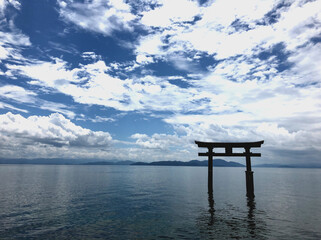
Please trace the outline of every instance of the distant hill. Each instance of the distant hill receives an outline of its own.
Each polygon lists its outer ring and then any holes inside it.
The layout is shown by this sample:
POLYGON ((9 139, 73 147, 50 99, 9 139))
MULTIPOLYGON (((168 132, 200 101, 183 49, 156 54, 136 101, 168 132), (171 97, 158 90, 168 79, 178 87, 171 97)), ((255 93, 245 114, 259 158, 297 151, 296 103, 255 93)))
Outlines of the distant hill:
POLYGON ((260 164, 252 166, 254 167, 271 168, 321 168, 321 164, 286 164, 288 165, 282 164, 275 164, 271 163, 273 164, 260 164))
MULTIPOLYGON (((104 160, 95 161, 92 159, 70 159, 48 158, 40 158, 34 159, 16 158, 14 159, 0 158, 0 164, 28 164, 51 165, 119 165, 150 166, 207 166, 207 160, 202 161, 196 160, 192 160, 187 162, 179 161, 168 161, 144 162, 136 162, 128 160, 122 161, 112 160, 114 161, 102 161, 104 160)), ((313 163, 315 164, 276 164, 273 163, 269 164, 262 164, 252 165, 252 167, 263 168, 321 168, 321 164, 313 163)), ((245 165, 236 162, 230 161, 226 161, 222 159, 213 159, 213 165, 217 167, 245 167, 245 165)))
POLYGON ((271 168, 295 168, 296 166, 289 165, 273 164, 257 164, 259 165, 255 165, 252 167, 256 167, 271 168))
MULTIPOLYGON (((86 159, 63 159, 53 158, 45 159, 47 158, 29 159, 20 158, 18 159, 0 159, 0 164, 28 164, 51 165, 134 165, 138 166, 141 165, 148 166, 146 165, 155 166, 208 166, 208 160, 203 161, 193 160, 187 162, 179 161, 158 161, 149 163, 147 162, 134 162, 129 160, 123 161, 94 161, 86 159)), ((213 166, 234 167, 244 167, 244 165, 234 162, 230 162, 220 159, 214 159, 213 166)))
POLYGON ((29 159, 21 158, 18 158, 14 159, 0 159, 0 164, 32 164, 51 165, 72 165, 77 164, 82 162, 86 162, 88 160, 83 160, 67 159, 49 158, 45 158, 29 159))
POLYGON ((80 164, 81 165, 131 165, 135 162, 127 160, 125 161, 104 161, 92 162, 88 162, 80 164))
POLYGON ((52 158, 48 158, 28 159, 20 158, 18 159, 0 159, 0 164, 29 164, 50 165, 130 165, 135 162, 131 161, 98 161, 94 162, 87 159, 64 159, 52 158))
MULTIPOLYGON (((187 162, 177 161, 158 161, 149 163, 143 162, 136 162, 130 165, 141 166, 208 166, 208 162, 207 160, 201 161, 196 160, 192 160, 187 162)), ((239 163, 233 162, 232 161, 230 162, 220 159, 214 159, 213 161, 213 165, 217 167, 245 167, 245 166, 239 163)))

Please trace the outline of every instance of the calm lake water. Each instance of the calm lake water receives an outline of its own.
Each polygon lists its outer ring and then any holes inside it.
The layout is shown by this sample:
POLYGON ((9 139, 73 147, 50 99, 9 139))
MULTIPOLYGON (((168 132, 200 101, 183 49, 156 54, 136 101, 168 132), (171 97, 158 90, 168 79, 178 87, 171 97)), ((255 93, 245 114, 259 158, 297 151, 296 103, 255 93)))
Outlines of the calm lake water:
POLYGON ((214 198, 207 193, 207 167, 120 166, 67 166, 29 165, 0 165, 0 239, 233 239, 321 239, 321 169, 294 169, 254 168, 255 201, 248 201, 246 197, 245 174, 243 168, 214 168, 214 198))

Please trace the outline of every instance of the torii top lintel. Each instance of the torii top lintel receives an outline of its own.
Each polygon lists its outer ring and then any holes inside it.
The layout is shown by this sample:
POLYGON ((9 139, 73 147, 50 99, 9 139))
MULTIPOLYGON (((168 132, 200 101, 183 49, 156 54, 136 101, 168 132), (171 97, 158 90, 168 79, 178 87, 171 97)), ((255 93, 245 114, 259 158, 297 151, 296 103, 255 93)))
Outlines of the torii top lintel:
POLYGON ((262 147, 260 146, 264 143, 263 139, 262 141, 252 142, 207 142, 195 141, 195 142, 198 146, 198 147, 217 148, 224 148, 228 147, 241 148, 255 148, 262 147))
POLYGON ((195 142, 198 146, 199 147, 204 148, 208 148, 209 151, 206 153, 200 153, 197 155, 202 156, 233 156, 237 157, 242 156, 246 156, 259 157, 262 155, 259 153, 254 153, 250 152, 250 148, 259 148, 264 143, 263 139, 262 141, 254 142, 205 142, 195 141, 195 142), (234 148, 244 148, 246 152, 242 153, 233 153, 232 149, 234 148), (214 147, 215 148, 225 148, 225 153, 217 153, 213 152, 214 147))

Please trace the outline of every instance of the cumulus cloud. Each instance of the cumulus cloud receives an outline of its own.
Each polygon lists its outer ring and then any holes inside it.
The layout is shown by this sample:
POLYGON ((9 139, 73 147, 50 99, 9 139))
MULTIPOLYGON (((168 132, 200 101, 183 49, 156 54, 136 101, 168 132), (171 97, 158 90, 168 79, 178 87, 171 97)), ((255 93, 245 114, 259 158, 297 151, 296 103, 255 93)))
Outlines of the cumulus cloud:
POLYGON ((136 140, 135 144, 146 149, 154 149, 165 150, 169 150, 173 148, 177 149, 181 143, 184 147, 186 143, 178 135, 158 134, 154 134, 151 136, 145 135, 147 134, 142 134, 136 133, 131 136, 131 138, 136 140))
POLYGON ((90 153, 101 149, 106 150, 110 147, 113 141, 111 135, 107 132, 97 131, 93 131, 76 125, 59 113, 55 113, 48 116, 31 116, 26 118, 18 114, 13 114, 9 112, 6 114, 0 115, 0 129, 1 149, 1 157, 9 157, 17 155, 21 157, 35 157, 40 155, 43 156, 50 157, 50 153, 54 151, 59 151, 67 157, 73 157, 73 154, 83 147, 90 153), (23 156, 24 152, 28 155, 23 156))
POLYGON ((152 10, 142 12, 141 23, 146 26, 155 27, 161 27, 166 28, 172 24, 179 23, 187 21, 192 21, 195 15, 199 14, 198 4, 196 1, 184 0, 177 0, 175 1, 167 0, 159 2, 158 7, 152 10), (178 11, 183 5, 184 7, 184 11, 178 11))
POLYGON ((31 78, 30 84, 51 89, 70 96, 77 102, 85 104, 96 104, 114 108, 118 110, 126 111, 139 110, 184 111, 197 110, 200 108, 198 100, 203 98, 198 95, 196 89, 184 89, 170 83, 166 78, 150 76, 128 78, 124 80, 117 77, 113 77, 109 72, 110 68, 101 60, 85 65, 81 65, 77 68, 69 69, 68 64, 60 59, 54 59, 54 62, 38 62, 30 64, 20 65, 7 65, 8 68, 18 74, 31 78))
POLYGON ((27 65, 11 65, 7 67, 13 71, 16 71, 34 80, 29 82, 30 84, 42 86, 46 88, 57 90, 60 92, 73 97, 75 101, 87 104, 98 104, 126 110, 127 108, 126 104, 122 104, 118 101, 126 101, 126 96, 124 96, 126 89, 122 80, 113 77, 107 74, 108 68, 103 61, 100 60, 94 63, 82 66, 80 68, 68 69, 67 63, 59 59, 55 59, 55 63, 49 62, 39 62, 27 65))
POLYGON ((157 34, 153 34, 142 37, 139 39, 139 43, 136 48, 135 50, 138 57, 139 56, 152 55, 158 57, 156 58, 161 58, 162 55, 166 53, 163 53, 162 48, 166 45, 162 42, 164 41, 164 37, 162 34, 158 33, 157 34))
MULTIPOLYGON (((297 163, 305 164, 307 159, 311 163, 318 163, 321 150, 318 143, 320 140, 320 126, 312 133, 305 130, 290 131, 276 123, 266 122, 254 122, 250 124, 229 126, 215 123, 215 118, 213 115, 208 121, 204 121, 204 116, 181 116, 180 118, 176 117, 176 119, 170 118, 165 120, 173 124, 176 133, 172 134, 154 134, 150 136, 143 134, 135 134, 131 137, 136 140, 135 144, 145 152, 144 158, 154 158, 154 155, 160 155, 162 159, 172 160, 174 159, 183 161, 195 158, 198 150, 194 142, 195 140, 204 141, 224 142, 228 141, 232 142, 239 141, 257 141, 264 140, 264 146, 260 151, 264 157, 254 163, 271 163, 280 162, 292 164, 297 163), (298 158, 297 153, 301 156, 306 156, 298 158), (193 123, 190 119, 193 118, 193 123), (155 150, 153 153, 151 150, 155 150)), ((244 162, 244 159, 239 160, 244 162)))
MULTIPOLYGON (((204 52, 212 56, 217 60, 225 59, 239 55, 252 56, 279 43, 285 43, 286 50, 291 51, 296 51, 304 44, 310 41, 311 38, 319 35, 319 30, 316 26, 320 24, 321 18, 320 10, 321 8, 320 1, 305 2, 301 1, 288 2, 284 7, 278 7, 283 4, 279 1, 233 1, 215 1, 210 4, 196 8, 192 11, 187 11, 188 17, 180 17, 180 13, 176 13, 176 18, 169 15, 163 21, 161 13, 167 9, 167 2, 161 4, 155 9, 144 13, 141 22, 147 26, 152 27, 158 27, 152 33, 140 39, 135 50, 139 54, 149 54, 164 58, 164 56, 179 52, 204 52), (146 21, 147 16, 157 14, 161 15, 154 18, 154 21, 146 21), (186 22, 194 17, 198 17, 198 21, 186 22), (269 19, 271 14, 278 15, 273 20, 269 19)), ((195 2, 186 1, 185 6, 195 5, 195 2)))
POLYGON ((154 62, 153 58, 145 55, 140 54, 142 55, 137 55, 136 58, 136 62, 140 64, 146 64, 154 62))
MULTIPOLYGON (((142 111, 171 111, 175 114, 165 117, 164 121, 176 127, 181 126, 187 126, 187 133, 176 136, 165 136, 156 134, 150 137, 145 135, 133 135, 136 145, 145 149, 158 149, 157 151, 169 150, 171 145, 178 147, 177 143, 181 143, 185 150, 190 149, 192 144, 186 145, 183 141, 191 143, 194 139, 212 141, 249 141, 267 139, 266 146, 281 146, 282 150, 290 147, 299 150, 310 148, 319 149, 317 144, 320 126, 318 119, 320 118, 318 101, 321 97, 318 83, 307 86, 296 86, 301 82, 294 79, 303 79, 307 73, 313 76, 315 81, 319 81, 319 65, 313 65, 308 73, 304 71, 306 59, 298 53, 289 58, 297 66, 277 74, 275 59, 258 60, 241 57, 234 60, 225 60, 214 66, 208 74, 195 76, 188 80, 190 88, 181 88, 170 83, 171 78, 150 76, 129 78, 123 80, 109 75, 110 67, 100 60, 71 69, 67 67, 67 63, 59 59, 54 62, 43 62, 35 64, 20 66, 16 65, 9 68, 33 79, 29 83, 48 87, 73 97, 75 101, 82 103, 102 105, 125 111, 135 110, 142 111), (46 72, 51 71, 50 77, 42 76, 40 69, 46 72), (188 113, 194 111, 199 113, 195 114, 188 113)), ((307 51, 318 60, 318 54, 313 55, 312 52, 318 52, 316 45, 307 45, 302 51, 307 51)))
POLYGON ((131 13, 131 8, 128 4, 123 1, 116 0, 106 1, 100 0, 96 0, 89 2, 79 3, 81 2, 75 2, 68 0, 60 0, 58 1, 60 8, 60 14, 63 19, 76 25, 83 29, 99 33, 106 35, 111 35, 114 31, 118 31, 123 30, 132 31, 133 29, 130 23, 137 17, 131 13))
MULTIPOLYGON (((117 31, 144 31, 144 35, 135 34, 136 41, 131 44, 136 58, 130 64, 117 62, 107 63, 96 52, 84 52, 81 56, 88 64, 69 63, 61 58, 54 58, 50 61, 34 61, 11 63, 6 65, 7 71, 0 74, 15 77, 19 76, 28 77, 28 83, 34 87, 56 92, 71 96, 75 102, 90 105, 94 104, 113 108, 120 111, 139 111, 149 115, 156 111, 164 111, 163 120, 174 127, 175 134, 135 134, 131 136, 133 146, 122 152, 122 157, 136 158, 142 155, 154 158, 156 153, 167 158, 182 159, 177 152, 189 154, 194 145, 192 140, 221 141, 249 141, 265 139, 266 153, 270 159, 277 157, 274 153, 296 152, 320 152, 320 102, 321 46, 315 38, 319 37, 321 18, 321 1, 241 1, 225 0, 211 1, 200 6, 196 1, 183 0, 173 1, 152 1, 152 7, 149 1, 105 1, 99 0, 80 2, 59 0, 59 11, 62 19, 81 28, 110 37, 117 31), (149 66, 163 61, 168 62, 177 69, 191 74, 179 76, 155 76, 149 66), (197 66, 202 59, 207 68, 201 71, 197 66), (179 84, 173 84, 175 78, 187 84, 184 88, 179 84), (144 69, 141 75, 133 70, 144 69), (185 11, 176 11, 183 6, 185 11)), ((12 25, 11 30, 0 34, 4 40, 0 45, 0 59, 19 58, 19 47, 31 46, 30 40, 12 25)), ((10 104, 0 104, 0 107, 20 111, 11 102, 35 104, 36 94, 17 86, 0 86, 1 99, 10 99, 10 104)), ((55 136, 58 140, 48 139, 37 141, 53 151, 59 144, 61 149, 73 146, 90 145, 90 137, 86 135, 72 140, 55 136)), ((68 114, 68 108, 43 101, 40 108, 68 114)), ((79 120, 85 119, 93 122, 114 121, 111 117, 86 118, 80 115, 79 120)), ((4 12, 10 1, 2 1, 0 11, 4 12)), ((100 156, 113 156, 112 153, 99 152, 100 156)), ((97 133, 92 139, 99 139, 97 133)))

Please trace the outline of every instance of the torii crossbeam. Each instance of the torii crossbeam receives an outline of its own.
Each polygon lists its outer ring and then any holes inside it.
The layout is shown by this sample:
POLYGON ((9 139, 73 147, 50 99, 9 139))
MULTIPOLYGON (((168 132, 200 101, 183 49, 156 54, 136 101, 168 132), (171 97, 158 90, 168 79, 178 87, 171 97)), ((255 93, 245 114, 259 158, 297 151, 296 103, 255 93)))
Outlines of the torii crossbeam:
POLYGON ((265 141, 251 142, 205 142, 195 141, 199 148, 208 148, 208 152, 204 153, 198 153, 198 156, 208 156, 208 187, 209 191, 213 191, 213 156, 222 156, 237 157, 246 156, 246 182, 247 196, 253 199, 254 194, 253 172, 251 168, 251 157, 259 157, 262 155, 259 153, 252 153, 250 148, 259 148, 265 141), (241 153, 233 153, 233 148, 244 148, 245 152, 241 153), (215 153, 213 150, 216 148, 225 148, 225 153, 215 153))

